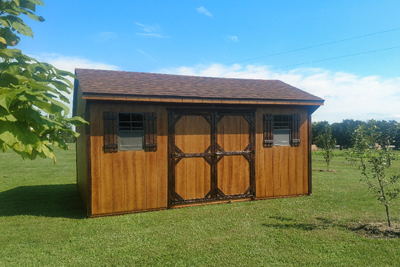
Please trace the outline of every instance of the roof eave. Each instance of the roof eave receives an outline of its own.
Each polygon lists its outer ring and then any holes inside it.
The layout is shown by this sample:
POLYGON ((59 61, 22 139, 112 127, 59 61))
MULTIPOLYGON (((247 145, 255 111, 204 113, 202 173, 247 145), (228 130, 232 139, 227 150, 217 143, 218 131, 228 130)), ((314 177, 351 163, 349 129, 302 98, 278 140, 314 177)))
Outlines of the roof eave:
POLYGON ((282 105, 307 105, 320 106, 325 104, 323 99, 318 100, 312 99, 307 100, 295 99, 258 99, 250 98, 246 99, 242 98, 209 98, 193 97, 171 96, 138 95, 107 94, 87 93, 83 93, 83 99, 98 100, 130 101, 149 102, 181 103, 202 103, 206 104, 208 103, 213 104, 217 103, 224 104, 259 104, 282 105))

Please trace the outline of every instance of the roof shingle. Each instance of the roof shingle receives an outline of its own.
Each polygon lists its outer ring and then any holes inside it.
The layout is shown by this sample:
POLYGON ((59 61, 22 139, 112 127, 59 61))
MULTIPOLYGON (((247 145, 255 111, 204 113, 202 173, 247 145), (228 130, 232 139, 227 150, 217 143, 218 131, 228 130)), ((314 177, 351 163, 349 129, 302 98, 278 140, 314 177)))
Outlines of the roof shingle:
POLYGON ((323 103, 324 100, 297 88, 278 80, 261 80, 247 79, 217 78, 148 73, 84 69, 76 69, 76 73, 83 95, 91 95, 95 94, 104 95, 146 96, 153 97, 186 98, 195 98, 245 100, 273 100, 296 101, 314 101, 323 103))

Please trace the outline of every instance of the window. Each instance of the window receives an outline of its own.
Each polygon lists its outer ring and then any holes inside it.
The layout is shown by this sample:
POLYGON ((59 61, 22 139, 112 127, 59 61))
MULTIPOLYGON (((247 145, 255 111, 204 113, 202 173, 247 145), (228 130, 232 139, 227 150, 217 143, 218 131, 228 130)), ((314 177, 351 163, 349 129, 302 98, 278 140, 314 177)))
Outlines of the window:
POLYGON ((291 115, 274 115, 273 122, 273 145, 276 146, 290 146, 290 142, 291 124, 291 115))
POLYGON ((144 140, 144 121, 143 114, 137 113, 118 113, 118 142, 119 150, 123 151, 130 150, 143 150, 144 140))
POLYGON ((137 113, 115 112, 110 112, 106 111, 103 113, 104 125, 104 153, 111 153, 121 151, 132 151, 136 150, 155 151, 157 150, 157 120, 156 113, 137 113))
POLYGON ((264 114, 264 124, 263 145, 264 147, 281 146, 291 146, 296 147, 300 146, 300 114, 281 114, 277 115, 271 114, 264 114))

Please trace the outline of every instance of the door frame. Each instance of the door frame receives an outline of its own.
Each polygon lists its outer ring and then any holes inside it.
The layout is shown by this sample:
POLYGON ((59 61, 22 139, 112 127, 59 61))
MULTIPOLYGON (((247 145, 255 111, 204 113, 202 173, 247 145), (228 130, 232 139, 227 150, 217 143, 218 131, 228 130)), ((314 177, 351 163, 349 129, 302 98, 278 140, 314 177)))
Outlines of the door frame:
POLYGON ((255 199, 256 186, 255 181, 255 150, 256 146, 255 129, 255 109, 198 109, 176 108, 167 108, 168 114, 168 208, 177 205, 225 200, 233 199, 248 198, 255 199), (194 157, 203 157, 206 162, 210 165, 210 190, 204 198, 190 199, 183 199, 175 190, 175 167, 182 158, 192 158, 194 157), (210 140, 210 146, 202 153, 183 153, 175 144, 175 129, 176 123, 184 116, 201 116, 211 125, 210 140), (218 187, 218 162, 225 156, 231 156, 234 155, 242 155, 249 163, 249 188, 243 194, 229 195, 225 195, 218 187), (217 143, 218 137, 218 123, 226 116, 242 116, 248 122, 250 127, 249 138, 249 145, 242 151, 224 151, 222 147, 217 143))

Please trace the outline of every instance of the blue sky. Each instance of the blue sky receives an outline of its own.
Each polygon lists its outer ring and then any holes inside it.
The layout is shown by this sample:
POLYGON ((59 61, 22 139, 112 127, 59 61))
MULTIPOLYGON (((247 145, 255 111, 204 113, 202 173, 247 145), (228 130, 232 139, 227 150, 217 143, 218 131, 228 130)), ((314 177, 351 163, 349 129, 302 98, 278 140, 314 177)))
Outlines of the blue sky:
POLYGON ((327 120, 332 123, 347 119, 394 119, 400 122, 400 22, 398 14, 400 1, 382 0, 323 1, 319 0, 285 1, 272 0, 256 1, 189 1, 185 0, 167 1, 135 1, 131 0, 107 1, 70 1, 45 1, 46 7, 38 7, 36 12, 47 20, 43 24, 25 19, 35 32, 34 39, 23 38, 18 46, 25 53, 64 69, 72 71, 75 67, 109 69, 144 72, 152 72, 224 77, 268 79, 278 79, 325 99, 326 104, 314 113, 313 120, 327 120), (342 57, 360 53, 359 56, 342 57))

